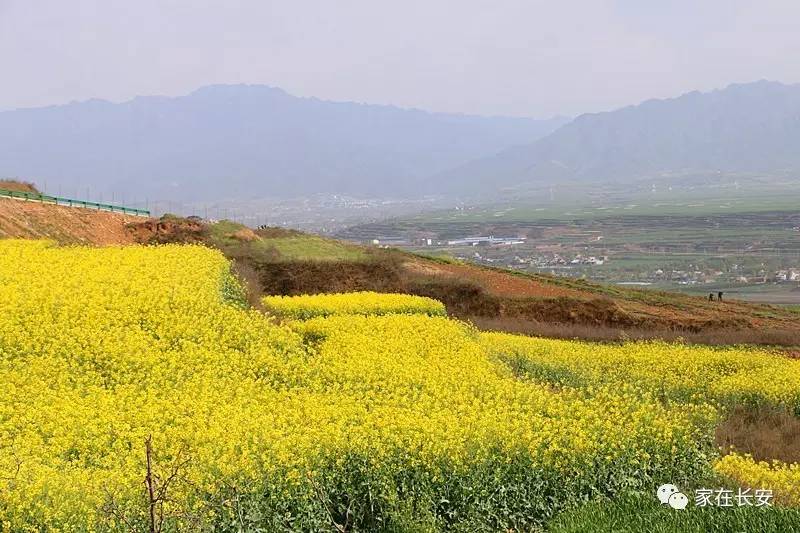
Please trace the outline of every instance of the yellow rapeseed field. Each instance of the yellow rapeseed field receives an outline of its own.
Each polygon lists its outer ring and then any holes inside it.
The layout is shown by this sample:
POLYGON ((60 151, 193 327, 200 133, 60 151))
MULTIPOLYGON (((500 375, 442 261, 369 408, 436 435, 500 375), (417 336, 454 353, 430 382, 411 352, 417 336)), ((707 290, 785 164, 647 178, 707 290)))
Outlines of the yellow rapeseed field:
MULTIPOLYGON (((768 350, 739 347, 708 347, 659 342, 636 342, 619 345, 532 338, 500 333, 481 333, 481 342, 488 353, 507 364, 521 377, 562 387, 586 389, 617 386, 634 388, 678 404, 713 405, 722 410, 736 406, 783 408, 800 415, 800 360, 791 359, 768 350)), ((800 464, 754 461, 750 456, 732 452, 717 460, 714 465, 715 472, 745 487, 771 488, 780 504, 800 505, 800 464)))
POLYGON ((418 314, 425 314, 435 316, 442 316, 446 315, 445 306, 440 302, 431 298, 402 294, 383 294, 369 291, 348 293, 289 296, 267 296, 262 299, 263 304, 269 312, 282 317, 296 319, 306 319, 315 317, 346 314, 353 315, 418 314))
MULTIPOLYGON (((669 345, 632 345, 634 357, 624 360, 632 380, 606 378, 589 363, 572 368, 563 363, 571 344, 480 333, 464 323, 439 316, 438 305, 409 300, 404 314, 350 313, 366 296, 336 296, 333 315, 277 324, 262 313, 247 309, 228 263, 220 253, 200 246, 102 248, 54 247, 45 242, 0 241, 0 512, 3 531, 145 531, 154 519, 168 530, 230 530, 305 531, 318 530, 469 531, 528 530, 563 508, 596 496, 648 490, 667 479, 678 484, 711 473, 716 454, 711 439, 720 401, 735 397, 797 405, 791 383, 775 380, 779 361, 770 353, 748 353, 762 363, 746 366, 739 352, 705 351, 669 345), (683 389, 677 375, 662 379, 648 377, 637 357, 670 365, 673 357, 686 358, 691 368, 683 389), (151 496, 146 489, 147 468, 145 441, 152 438, 151 496), (556 363, 540 372, 537 361, 547 359, 548 349, 556 363), (767 383, 772 375, 772 388, 764 395, 753 383, 767 383), (754 376, 752 384, 737 377, 743 367, 754 376), (717 384, 701 384, 710 375, 717 384)), ((574 360, 592 352, 592 346, 573 342, 574 360)))
POLYGON ((520 375, 559 386, 581 387, 627 385, 648 391, 663 398, 683 403, 698 402, 709 402, 724 406, 742 405, 751 406, 782 406, 800 414, 800 360, 790 359, 767 350, 749 348, 698 346, 659 342, 633 342, 620 345, 532 338, 500 333, 486 333, 481 335, 481 341, 489 353, 510 365, 520 375))
POLYGON ((717 461, 714 467, 717 472, 740 483, 744 487, 766 487, 773 490, 779 503, 794 505, 800 505, 800 464, 795 463, 789 464, 778 461, 767 462, 763 461, 756 461, 748 454, 729 453, 717 461))

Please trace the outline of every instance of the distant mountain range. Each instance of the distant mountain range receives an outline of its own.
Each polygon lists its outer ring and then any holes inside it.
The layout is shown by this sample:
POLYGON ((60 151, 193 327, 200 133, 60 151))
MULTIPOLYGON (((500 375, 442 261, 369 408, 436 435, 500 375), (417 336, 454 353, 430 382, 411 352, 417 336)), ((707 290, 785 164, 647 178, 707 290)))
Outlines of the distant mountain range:
POLYGON ((207 86, 183 97, 140 97, 118 104, 100 100, 0 113, 0 176, 32 180, 54 192, 81 196, 115 192, 120 197, 185 200, 243 199, 262 196, 281 197, 326 193, 366 196, 416 196, 427 178, 480 157, 488 156, 516 144, 527 143, 544 136, 568 121, 564 117, 547 120, 442 114, 385 106, 330 102, 292 96, 281 90, 260 85, 207 86))
POLYGON ((495 191, 503 187, 522 188, 546 184, 624 184, 640 180, 665 181, 688 175, 694 176, 736 174, 775 174, 800 176, 800 85, 787 85, 775 82, 761 81, 747 84, 737 84, 707 93, 692 92, 673 99, 655 100, 609 112, 582 115, 548 135, 527 145, 514 147, 445 172, 432 181, 437 191, 495 191))
POLYGON ((18 177, 46 185, 50 192, 85 196, 85 189, 140 198, 201 201, 303 196, 320 193, 378 197, 415 197, 431 194, 487 199, 499 190, 524 190, 550 184, 621 185, 647 180, 658 182, 689 176, 778 175, 800 176, 800 86, 763 81, 703 93, 693 92, 673 99, 653 100, 614 111, 546 120, 442 114, 385 106, 332 102, 292 96, 279 89, 252 85, 210 86, 181 97, 141 97, 119 104, 99 100, 0 113, 0 177, 18 177))

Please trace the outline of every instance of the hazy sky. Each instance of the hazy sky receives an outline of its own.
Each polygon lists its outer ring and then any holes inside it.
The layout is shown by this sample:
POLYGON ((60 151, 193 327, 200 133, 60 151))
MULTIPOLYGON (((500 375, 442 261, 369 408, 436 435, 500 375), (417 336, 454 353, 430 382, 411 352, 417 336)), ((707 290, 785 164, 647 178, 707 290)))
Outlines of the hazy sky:
POLYGON ((605 110, 650 98, 672 96, 695 89, 705 90, 762 78, 800 83, 800 2, 796 0, 484 0, 314 0, 0 0, 0 109, 46 105, 96 97, 119 101, 138 95, 179 95, 211 83, 262 83, 280 87, 294 94, 456 112, 537 116, 605 110))

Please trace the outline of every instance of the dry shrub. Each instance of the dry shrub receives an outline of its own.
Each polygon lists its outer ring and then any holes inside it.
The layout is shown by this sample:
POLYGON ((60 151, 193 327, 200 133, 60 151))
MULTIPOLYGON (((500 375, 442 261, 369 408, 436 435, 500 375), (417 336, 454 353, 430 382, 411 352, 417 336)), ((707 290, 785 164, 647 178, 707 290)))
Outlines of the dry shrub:
MULTIPOLYGON (((668 341, 681 341, 694 344, 715 345, 748 344, 792 347, 800 345, 800 332, 788 330, 774 330, 710 329, 699 331, 689 331, 680 329, 623 327, 614 327, 602 324, 588 324, 538 321, 519 317, 495 317, 474 316, 468 317, 479 329, 553 338, 614 342, 629 340, 647 340, 656 339, 668 341)), ((795 357, 798 352, 793 351, 786 354, 795 357)))
POLYGON ((254 267, 248 261, 239 261, 233 260, 233 271, 244 287, 249 305, 254 308, 263 310, 263 304, 261 301, 261 296, 263 292, 258 274, 254 267))
POLYGON ((272 295, 290 295, 365 291, 388 292, 402 292, 398 268, 390 262, 376 261, 304 261, 259 262, 254 264, 265 294, 272 295))
POLYGON ((18 192, 39 193, 38 189, 36 187, 33 183, 11 179, 6 180, 0 180, 0 189, 4 189, 18 192))
POLYGON ((159 219, 149 219, 130 223, 125 226, 127 230, 137 242, 144 244, 195 243, 204 242, 207 238, 208 232, 207 228, 203 223, 190 219, 164 215, 159 219))
POLYGON ((259 239, 255 232, 248 228, 242 228, 237 231, 227 236, 239 241, 246 242, 251 242, 259 239))
POLYGON ((502 312, 502 298, 489 294, 475 282, 438 277, 414 278, 406 281, 403 286, 404 291, 414 295, 431 297, 444 303, 450 315, 461 318, 466 318, 470 316, 496 316, 502 312))
POLYGON ((729 415, 718 427, 716 431, 716 443, 726 451, 732 446, 738 452, 751 454, 756 461, 769 461, 774 459, 786 462, 800 462, 800 419, 783 409, 767 408, 756 410, 741 408, 736 408, 729 415))
POLYGON ((278 227, 267 226, 258 228, 255 232, 258 236, 265 239, 278 238, 301 236, 305 236, 306 234, 297 230, 278 227))

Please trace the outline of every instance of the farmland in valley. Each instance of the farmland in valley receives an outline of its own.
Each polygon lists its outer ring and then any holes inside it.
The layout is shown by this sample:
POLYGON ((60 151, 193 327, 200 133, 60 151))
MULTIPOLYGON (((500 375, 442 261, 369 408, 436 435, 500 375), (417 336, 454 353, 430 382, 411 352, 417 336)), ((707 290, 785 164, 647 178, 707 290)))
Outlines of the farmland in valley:
POLYGON ((800 214, 797 210, 796 187, 764 192, 753 188, 742 191, 695 190, 652 193, 643 191, 625 196, 594 190, 594 196, 555 200, 514 200, 490 206, 470 206, 357 225, 337 233, 340 237, 359 242, 394 239, 404 249, 431 254, 441 254, 484 265, 618 284, 633 284, 645 288, 683 292, 695 295, 723 292, 733 299, 785 305, 800 303, 800 214), (462 239, 477 236, 507 237, 510 241, 492 245, 486 242, 474 246, 462 239))

